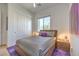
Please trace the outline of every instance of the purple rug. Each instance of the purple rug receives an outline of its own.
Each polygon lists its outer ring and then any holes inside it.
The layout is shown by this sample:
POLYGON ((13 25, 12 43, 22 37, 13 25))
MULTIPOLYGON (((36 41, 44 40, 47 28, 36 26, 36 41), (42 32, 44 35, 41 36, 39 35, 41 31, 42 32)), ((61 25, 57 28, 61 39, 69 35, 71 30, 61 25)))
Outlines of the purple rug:
POLYGON ((10 56, 19 56, 19 54, 17 54, 16 50, 15 52, 15 46, 13 46, 8 48, 7 47, 8 53, 9 51, 10 56))
POLYGON ((70 53, 62 50, 60 49, 55 49, 53 56, 70 56, 70 53))
MULTIPOLYGON (((66 52, 60 49, 55 49, 53 54, 51 55, 54 56, 70 56, 70 53, 68 52, 66 52)), ((16 50, 15 52, 15 46, 13 46, 8 48, 7 47, 8 53, 9 51, 10 56, 19 56, 19 54, 17 54, 16 50)))

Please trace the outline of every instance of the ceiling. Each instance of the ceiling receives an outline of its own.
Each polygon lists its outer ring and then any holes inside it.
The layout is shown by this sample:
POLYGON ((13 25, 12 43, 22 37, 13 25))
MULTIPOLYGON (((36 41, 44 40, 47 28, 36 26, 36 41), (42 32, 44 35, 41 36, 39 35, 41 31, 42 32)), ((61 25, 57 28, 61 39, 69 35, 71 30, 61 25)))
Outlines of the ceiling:
POLYGON ((36 13, 43 10, 50 8, 53 6, 57 5, 57 3, 41 3, 41 6, 35 8, 33 7, 33 3, 20 3, 20 5, 32 12, 35 13, 36 13))

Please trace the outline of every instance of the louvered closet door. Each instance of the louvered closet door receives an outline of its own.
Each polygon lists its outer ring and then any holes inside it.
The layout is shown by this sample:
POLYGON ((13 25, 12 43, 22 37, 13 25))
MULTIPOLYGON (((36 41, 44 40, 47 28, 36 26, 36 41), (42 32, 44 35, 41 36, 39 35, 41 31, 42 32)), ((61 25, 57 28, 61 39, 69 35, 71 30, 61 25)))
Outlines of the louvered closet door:
POLYGON ((18 12, 17 10, 16 15, 17 25, 17 29, 16 33, 17 39, 19 39, 30 36, 31 34, 31 29, 32 31, 31 26, 31 18, 26 15, 25 13, 21 13, 20 11, 18 12))

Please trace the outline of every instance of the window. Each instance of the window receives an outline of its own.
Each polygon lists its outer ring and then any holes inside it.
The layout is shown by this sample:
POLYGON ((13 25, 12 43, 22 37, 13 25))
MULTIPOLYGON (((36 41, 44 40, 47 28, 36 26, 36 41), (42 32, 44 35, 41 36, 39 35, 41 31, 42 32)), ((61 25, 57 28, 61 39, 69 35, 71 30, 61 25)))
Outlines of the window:
POLYGON ((45 17, 38 19, 38 31, 43 30, 50 30, 50 16, 46 16, 48 17, 45 17))

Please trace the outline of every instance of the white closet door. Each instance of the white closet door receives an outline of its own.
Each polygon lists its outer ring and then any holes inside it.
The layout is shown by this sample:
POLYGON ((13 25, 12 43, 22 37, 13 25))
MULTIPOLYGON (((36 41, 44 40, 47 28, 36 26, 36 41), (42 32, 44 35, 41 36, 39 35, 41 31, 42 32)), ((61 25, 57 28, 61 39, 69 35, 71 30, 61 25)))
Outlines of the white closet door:
POLYGON ((8 47, 12 46, 16 44, 16 41, 17 39, 20 39, 25 37, 28 36, 28 33, 29 35, 32 35, 30 34, 31 33, 31 15, 28 15, 28 13, 27 12, 25 12, 26 11, 25 9, 22 9, 23 8, 19 9, 20 6, 17 8, 15 7, 15 5, 11 4, 8 5, 8 47), (25 10, 25 11, 24 11, 25 10))
POLYGON ((18 12, 16 14, 17 20, 16 18, 17 22, 17 38, 19 39, 30 36, 31 34, 31 18, 27 16, 25 15, 27 14, 23 14, 18 12))
POLYGON ((16 44, 16 40, 17 38, 16 34, 17 28, 17 24, 16 15, 13 10, 10 10, 8 14, 9 15, 8 18, 8 47, 13 46, 16 44))

